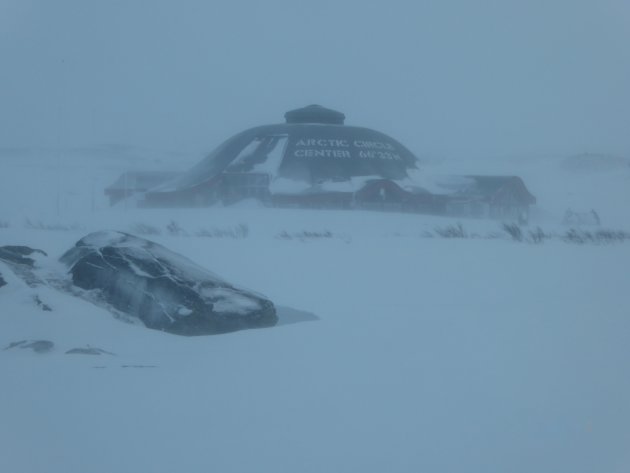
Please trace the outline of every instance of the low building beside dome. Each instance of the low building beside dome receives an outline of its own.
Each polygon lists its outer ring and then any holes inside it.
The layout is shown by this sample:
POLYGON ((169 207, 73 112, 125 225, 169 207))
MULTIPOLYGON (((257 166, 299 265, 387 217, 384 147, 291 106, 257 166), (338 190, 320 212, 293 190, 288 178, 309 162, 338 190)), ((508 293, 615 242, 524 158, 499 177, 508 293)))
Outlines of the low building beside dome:
POLYGON ((119 202, 134 195, 145 193, 150 190, 181 175, 181 173, 173 172, 151 171, 135 171, 123 173, 113 184, 106 188, 104 192, 108 197, 110 201, 110 205, 114 205, 119 202))

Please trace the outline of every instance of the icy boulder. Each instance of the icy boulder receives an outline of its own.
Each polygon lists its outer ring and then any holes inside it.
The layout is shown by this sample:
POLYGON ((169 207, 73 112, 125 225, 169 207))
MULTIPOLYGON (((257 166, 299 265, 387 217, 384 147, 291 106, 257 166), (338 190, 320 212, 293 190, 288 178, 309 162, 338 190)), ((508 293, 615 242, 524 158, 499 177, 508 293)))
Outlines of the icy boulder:
POLYGON ((230 284, 184 257, 173 252, 156 243, 121 232, 97 232, 88 235, 77 242, 75 246, 61 257, 61 261, 69 267, 73 282, 76 286, 88 290, 98 290, 98 294, 105 302, 123 313, 140 318, 147 327, 183 335, 198 335, 224 333, 241 329, 274 326, 277 321, 276 311, 272 302, 261 296, 230 284))

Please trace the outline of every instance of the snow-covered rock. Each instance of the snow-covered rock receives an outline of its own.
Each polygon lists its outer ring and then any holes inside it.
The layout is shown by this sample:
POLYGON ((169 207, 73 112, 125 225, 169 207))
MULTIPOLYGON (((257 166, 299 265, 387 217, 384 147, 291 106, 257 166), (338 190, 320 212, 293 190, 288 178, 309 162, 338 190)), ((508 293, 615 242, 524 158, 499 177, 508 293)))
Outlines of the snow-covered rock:
POLYGON ((54 347, 54 342, 47 340, 23 340, 11 343, 3 349, 6 350, 17 348, 24 349, 29 349, 36 353, 48 353, 52 351, 54 347))
POLYGON ((25 246, 15 246, 9 245, 9 246, 0 246, 0 261, 4 261, 10 265, 19 265, 26 266, 30 268, 33 268, 35 264, 35 258, 39 255, 47 256, 45 252, 41 250, 35 249, 25 246))
POLYGON ((153 242, 121 232, 100 231, 88 235, 77 242, 75 246, 61 257, 61 261, 69 267, 73 283, 84 290, 96 290, 105 302, 117 310, 141 319, 147 327, 183 335, 198 335, 222 333, 243 329, 273 326, 277 321, 276 311, 272 302, 262 296, 234 286, 189 260, 153 242))
POLYGON ((114 355, 114 353, 96 347, 86 346, 88 347, 73 348, 65 352, 65 354, 93 355, 114 355))
MULTIPOLYGON (((33 271, 36 266, 37 259, 48 256, 44 251, 38 249, 34 249, 27 246, 10 246, 0 246, 0 263, 4 263, 6 270, 14 273, 26 282, 29 286, 36 286, 40 281, 33 271)), ((0 287, 8 284, 0 271, 0 287)))

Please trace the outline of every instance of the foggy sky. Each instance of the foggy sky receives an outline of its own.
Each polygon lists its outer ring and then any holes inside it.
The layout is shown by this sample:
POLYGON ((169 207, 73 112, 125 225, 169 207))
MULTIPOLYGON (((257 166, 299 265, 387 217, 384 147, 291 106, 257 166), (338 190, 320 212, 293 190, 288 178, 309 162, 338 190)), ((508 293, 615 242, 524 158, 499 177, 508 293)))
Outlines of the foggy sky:
POLYGON ((393 135, 418 155, 467 156, 595 152, 630 155, 630 2, 619 0, 426 1, 294 0, 240 1, 130 1, 0 0, 0 146, 77 146, 117 143, 205 153, 234 133, 251 126, 281 122, 285 111, 315 102, 345 112, 348 124, 372 127, 393 135))

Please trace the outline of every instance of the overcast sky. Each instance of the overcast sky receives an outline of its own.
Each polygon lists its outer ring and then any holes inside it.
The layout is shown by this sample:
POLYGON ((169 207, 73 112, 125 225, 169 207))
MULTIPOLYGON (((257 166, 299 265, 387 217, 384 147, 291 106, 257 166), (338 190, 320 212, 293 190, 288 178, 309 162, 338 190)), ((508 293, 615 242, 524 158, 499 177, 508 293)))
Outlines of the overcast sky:
POLYGON ((283 121, 284 111, 315 102, 345 112, 348 124, 372 127, 393 135, 419 155, 466 156, 601 152, 630 155, 630 2, 626 0, 369 1, 357 0, 174 1, 0 0, 0 146, 79 146, 116 143, 170 150, 207 152, 233 133, 252 126, 283 121))

